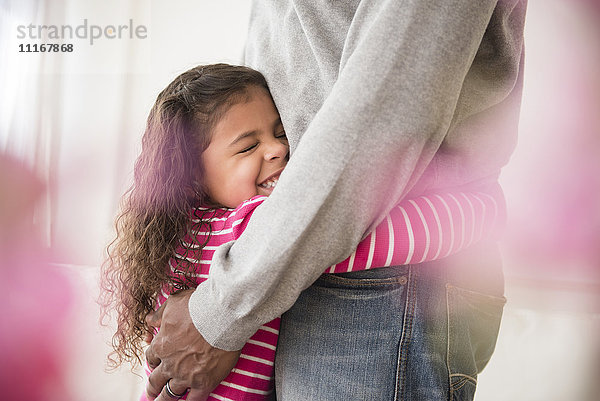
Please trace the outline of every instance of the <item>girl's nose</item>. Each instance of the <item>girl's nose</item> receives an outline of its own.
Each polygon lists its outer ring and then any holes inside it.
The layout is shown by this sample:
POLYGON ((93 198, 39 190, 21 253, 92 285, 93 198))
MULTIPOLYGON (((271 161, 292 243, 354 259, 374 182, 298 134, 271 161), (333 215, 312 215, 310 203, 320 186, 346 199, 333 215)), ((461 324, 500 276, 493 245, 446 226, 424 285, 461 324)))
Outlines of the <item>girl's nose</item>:
POLYGON ((264 157, 268 161, 280 158, 285 158, 287 155, 289 150, 289 146, 285 143, 278 139, 277 139, 268 144, 268 148, 267 146, 264 157))

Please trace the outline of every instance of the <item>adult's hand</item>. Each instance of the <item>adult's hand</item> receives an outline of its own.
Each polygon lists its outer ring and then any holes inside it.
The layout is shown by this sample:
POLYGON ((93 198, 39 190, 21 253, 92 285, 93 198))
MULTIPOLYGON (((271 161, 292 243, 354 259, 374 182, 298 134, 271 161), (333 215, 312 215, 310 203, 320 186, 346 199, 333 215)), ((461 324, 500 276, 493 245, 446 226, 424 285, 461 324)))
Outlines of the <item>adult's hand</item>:
POLYGON ((189 389, 187 400, 194 401, 201 401, 206 400, 211 391, 227 376, 235 365, 240 355, 240 351, 225 351, 212 347, 202 336, 192 322, 188 309, 188 302, 193 290, 186 290, 169 297, 159 310, 148 315, 146 319, 149 326, 160 328, 146 352, 146 358, 150 367, 154 369, 150 375, 146 389, 149 399, 159 401, 174 401, 167 392, 165 387, 168 381, 173 394, 184 394, 189 389))

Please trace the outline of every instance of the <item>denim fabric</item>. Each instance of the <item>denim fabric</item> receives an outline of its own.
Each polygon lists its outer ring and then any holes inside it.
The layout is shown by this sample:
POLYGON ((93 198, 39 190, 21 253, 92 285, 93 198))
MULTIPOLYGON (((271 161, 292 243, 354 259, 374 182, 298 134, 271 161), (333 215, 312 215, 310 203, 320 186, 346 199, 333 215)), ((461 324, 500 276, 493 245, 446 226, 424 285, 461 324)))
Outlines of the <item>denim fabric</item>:
POLYGON ((478 374, 488 361, 494 349, 504 303, 502 274, 498 252, 492 247, 421 265, 396 267, 333 275, 325 274, 301 294, 294 307, 283 315, 275 366, 277 399, 285 401, 358 400, 395 400, 410 401, 473 400, 478 374))

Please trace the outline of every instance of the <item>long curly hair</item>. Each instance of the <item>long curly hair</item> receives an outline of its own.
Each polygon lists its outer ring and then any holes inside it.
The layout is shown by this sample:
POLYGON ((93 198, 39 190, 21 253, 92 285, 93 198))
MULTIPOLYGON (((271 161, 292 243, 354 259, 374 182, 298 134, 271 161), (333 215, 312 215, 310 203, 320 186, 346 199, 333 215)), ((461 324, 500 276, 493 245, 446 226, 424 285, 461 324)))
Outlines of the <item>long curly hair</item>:
MULTIPOLYGON (((174 289, 194 288, 196 284, 193 275, 193 266, 184 260, 176 259, 178 276, 172 275, 169 261, 181 240, 192 227, 190 212, 197 205, 212 205, 203 187, 201 155, 210 143, 212 129, 231 105, 249 100, 249 88, 262 87, 268 91, 266 80, 259 72, 246 67, 222 64, 195 67, 178 76, 160 93, 150 112, 142 141, 142 150, 134 165, 134 183, 123 196, 115 225, 116 237, 107 247, 107 258, 102 267, 100 303, 102 307, 101 323, 106 324, 116 312, 117 329, 112 339, 113 352, 108 357, 109 367, 115 368, 127 361, 134 366, 141 363, 143 340, 150 329, 145 322, 146 315, 155 309, 157 296, 165 284, 174 289)), ((192 244, 197 252, 204 244, 192 244)), ((209 225, 201 219, 199 224, 209 225)))

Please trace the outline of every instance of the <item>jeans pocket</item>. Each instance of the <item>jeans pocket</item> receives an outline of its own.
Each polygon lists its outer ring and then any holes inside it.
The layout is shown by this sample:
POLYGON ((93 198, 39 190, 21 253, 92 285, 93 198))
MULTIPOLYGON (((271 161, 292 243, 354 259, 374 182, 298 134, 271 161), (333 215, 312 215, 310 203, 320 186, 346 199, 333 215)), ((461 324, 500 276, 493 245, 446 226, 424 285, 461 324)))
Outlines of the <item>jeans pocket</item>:
POLYGON ((399 343, 403 332, 404 312, 406 305, 405 289, 408 268, 389 267, 363 271, 322 276, 311 286, 302 292, 293 307, 283 314, 275 365, 278 397, 283 400, 388 400, 393 398, 399 343))
POLYGON ((448 325, 448 342, 447 357, 450 385, 450 400, 454 401, 463 400, 473 400, 478 375, 489 361, 494 350, 500 326, 503 308, 506 302, 504 297, 494 296, 458 287, 448 284, 446 288, 448 325))
POLYGON ((391 292, 398 292, 402 293, 407 283, 408 277, 408 268, 404 266, 389 267, 338 274, 324 274, 314 283, 314 287, 321 291, 325 291, 339 298, 354 299, 369 299, 375 297, 387 296, 391 292))

